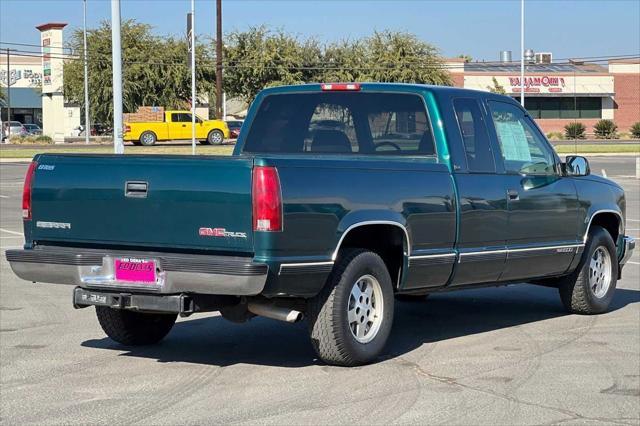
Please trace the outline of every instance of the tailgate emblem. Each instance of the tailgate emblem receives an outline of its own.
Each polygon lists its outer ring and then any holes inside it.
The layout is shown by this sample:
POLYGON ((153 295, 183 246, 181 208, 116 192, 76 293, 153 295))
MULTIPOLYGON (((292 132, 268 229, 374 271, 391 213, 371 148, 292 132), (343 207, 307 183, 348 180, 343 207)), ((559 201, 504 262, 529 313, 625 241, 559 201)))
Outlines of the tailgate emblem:
POLYGON ((242 238, 246 239, 247 237, 246 233, 242 232, 234 232, 228 231, 224 228, 218 228, 201 227, 199 230, 199 235, 205 237, 219 237, 223 238, 227 237, 234 238, 242 238))

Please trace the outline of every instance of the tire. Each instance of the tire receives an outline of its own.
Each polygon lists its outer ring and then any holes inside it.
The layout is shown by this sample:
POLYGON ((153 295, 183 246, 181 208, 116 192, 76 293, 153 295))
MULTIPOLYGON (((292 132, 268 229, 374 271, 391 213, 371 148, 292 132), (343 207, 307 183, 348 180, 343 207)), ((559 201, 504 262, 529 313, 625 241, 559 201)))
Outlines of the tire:
POLYGON ((166 314, 144 313, 114 309, 102 306, 96 306, 96 312, 99 323, 105 333, 113 340, 124 345, 129 345, 134 346, 155 344, 164 338, 169 332, 176 321, 177 315, 173 314, 166 314))
POLYGON ((151 131, 144 131, 140 136, 140 137, 139 141, 141 145, 146 146, 150 146, 154 145, 157 141, 157 137, 155 133, 151 131))
POLYGON ((604 229, 596 226, 589 233, 588 241, 585 246, 582 258, 578 266, 574 272, 559 282, 559 291, 562 302, 569 313, 588 315, 603 313, 607 310, 615 292, 618 270, 617 251, 611 235, 604 229))
POLYGON ((205 144, 210 145, 219 145, 223 143, 224 141, 224 135, 222 131, 215 129, 211 131, 210 131, 207 137, 205 144))
POLYGON ((393 286, 386 265, 377 254, 363 249, 350 249, 342 252, 340 258, 322 291, 307 302, 308 327, 312 344, 320 359, 328 364, 343 366, 354 366, 371 362, 381 354, 388 339, 392 327, 394 308, 393 286), (369 310, 375 313, 374 308, 383 312, 378 315, 370 314, 369 310))
POLYGON ((429 296, 429 294, 416 295, 408 294, 395 294, 395 298, 397 301, 413 303, 414 302, 424 302, 429 296))

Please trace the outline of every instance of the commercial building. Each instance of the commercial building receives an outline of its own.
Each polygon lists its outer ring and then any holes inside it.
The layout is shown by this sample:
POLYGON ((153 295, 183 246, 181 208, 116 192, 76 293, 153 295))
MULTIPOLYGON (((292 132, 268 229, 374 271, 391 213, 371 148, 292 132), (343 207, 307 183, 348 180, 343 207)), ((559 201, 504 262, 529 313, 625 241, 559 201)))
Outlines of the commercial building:
POLYGON ((5 96, 0 102, 0 120, 7 121, 10 106, 11 120, 25 123, 34 123, 43 128, 43 134, 49 136, 57 142, 63 142, 65 136, 71 136, 75 128, 79 127, 81 123, 80 105, 69 103, 64 100, 63 85, 63 67, 64 59, 67 54, 63 49, 63 39, 62 34, 65 23, 48 23, 37 27, 41 34, 42 53, 28 53, 21 50, 15 52, 9 51, 8 59, 6 54, 0 55, 0 86, 5 96), (7 97, 7 84, 11 90, 7 97))
MULTIPOLYGON (((610 60, 607 65, 574 62, 552 63, 551 54, 540 55, 541 60, 546 61, 526 65, 524 82, 525 90, 525 107, 545 132, 562 132, 567 123, 578 121, 586 125, 588 134, 593 131, 593 126, 599 119, 611 119, 617 124, 620 132, 627 132, 633 124, 640 121, 640 59, 610 60)), ((452 59, 447 62, 455 86, 485 91, 496 90, 498 85, 506 94, 519 100, 521 88, 519 63, 508 60, 503 62, 465 62, 461 59, 452 59)), ((508 54, 504 59, 510 59, 508 54)))

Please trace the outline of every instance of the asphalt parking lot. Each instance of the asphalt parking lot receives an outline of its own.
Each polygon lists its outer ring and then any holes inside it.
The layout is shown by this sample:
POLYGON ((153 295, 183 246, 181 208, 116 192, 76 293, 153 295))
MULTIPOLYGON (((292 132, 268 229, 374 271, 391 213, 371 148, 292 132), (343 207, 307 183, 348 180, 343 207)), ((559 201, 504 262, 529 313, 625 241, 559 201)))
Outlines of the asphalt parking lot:
MULTIPOLYGON (((85 424, 187 424, 222 423, 275 424, 435 424, 640 424, 640 253, 638 249, 625 269, 609 313, 598 316, 566 315, 555 289, 524 285, 434 295, 423 303, 399 303, 387 357, 373 365, 355 368, 328 367, 316 360, 303 323, 290 325, 260 318, 238 326, 213 314, 180 319, 167 339, 155 347, 127 349, 106 338, 98 325, 93 309, 74 310, 71 304, 71 287, 29 283, 14 277, 2 253, 0 264, 0 422, 4 424, 44 423, 85 424)), ((22 246, 21 191, 26 164, 0 164, 0 245, 2 250, 22 246)), ((640 181, 634 178, 635 157, 591 157, 592 172, 617 180, 627 191, 627 234, 640 237, 640 181)))

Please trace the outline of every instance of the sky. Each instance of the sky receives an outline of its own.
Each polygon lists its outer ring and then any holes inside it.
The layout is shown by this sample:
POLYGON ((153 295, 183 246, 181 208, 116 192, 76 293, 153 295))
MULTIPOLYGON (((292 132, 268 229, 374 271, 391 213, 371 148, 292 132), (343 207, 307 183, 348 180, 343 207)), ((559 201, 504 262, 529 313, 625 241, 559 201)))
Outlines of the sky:
MULTIPOLYGON (((477 60, 497 60, 500 50, 513 50, 513 60, 519 59, 520 37, 520 0, 424 0, 404 1, 326 0, 322 1, 286 0, 223 0, 223 32, 228 32, 261 25, 279 28, 303 38, 312 36, 326 42, 367 36, 375 30, 397 30, 409 32, 438 47, 443 55, 449 57, 466 54, 477 60)), ((640 55, 640 0, 525 0, 526 17, 525 46, 539 52, 553 52, 554 60, 622 55, 640 55)), ((6 43, 39 44, 39 36, 35 26, 47 22, 65 22, 69 24, 64 34, 67 38, 73 29, 82 28, 82 0, 0 0, 0 49, 8 47, 6 43)), ((158 35, 183 35, 186 31, 186 14, 190 8, 190 0, 121 0, 122 19, 131 19, 150 24, 158 35)), ((215 0, 196 0, 196 34, 211 36, 215 35, 215 0)), ((88 27, 96 27, 101 20, 110 19, 110 0, 87 0, 88 27)))

